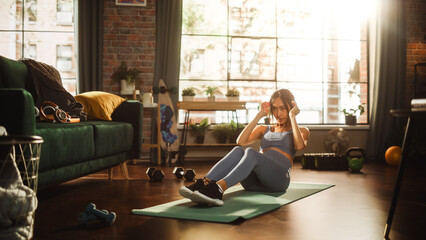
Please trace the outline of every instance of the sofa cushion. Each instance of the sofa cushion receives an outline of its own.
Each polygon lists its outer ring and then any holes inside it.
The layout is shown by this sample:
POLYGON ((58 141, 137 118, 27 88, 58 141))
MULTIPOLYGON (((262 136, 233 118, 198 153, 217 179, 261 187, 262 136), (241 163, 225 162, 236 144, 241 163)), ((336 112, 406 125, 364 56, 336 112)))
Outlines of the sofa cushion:
POLYGON ((94 133, 92 125, 84 123, 85 122, 80 123, 64 124, 54 123, 36 122, 36 135, 41 136, 44 141, 41 148, 39 171, 43 171, 49 169, 53 169, 77 163, 86 161, 93 158, 95 150, 94 137, 94 133))
POLYGON ((122 122, 100 121, 88 121, 87 124, 91 124, 94 128, 94 132, 95 158, 103 157, 129 150, 131 148, 133 139, 133 128, 131 124, 122 122))
POLYGON ((9 59, 2 56, 0 56, 0 88, 25 88, 25 82, 27 78, 27 70, 26 65, 21 62, 9 59))
POLYGON ((88 119, 93 120, 107 120, 112 121, 111 115, 114 111, 125 99, 117 95, 105 92, 99 91, 91 91, 87 92, 75 96, 75 99, 79 102, 84 106, 84 110, 87 114, 88 119))

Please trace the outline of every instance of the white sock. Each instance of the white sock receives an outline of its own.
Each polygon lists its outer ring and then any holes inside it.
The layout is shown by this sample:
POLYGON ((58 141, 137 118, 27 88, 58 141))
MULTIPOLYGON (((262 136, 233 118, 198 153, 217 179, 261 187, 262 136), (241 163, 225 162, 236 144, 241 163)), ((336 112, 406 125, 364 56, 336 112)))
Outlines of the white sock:
POLYGON ((222 193, 224 192, 221 186, 217 183, 215 184, 218 186, 220 193, 224 194, 222 193))

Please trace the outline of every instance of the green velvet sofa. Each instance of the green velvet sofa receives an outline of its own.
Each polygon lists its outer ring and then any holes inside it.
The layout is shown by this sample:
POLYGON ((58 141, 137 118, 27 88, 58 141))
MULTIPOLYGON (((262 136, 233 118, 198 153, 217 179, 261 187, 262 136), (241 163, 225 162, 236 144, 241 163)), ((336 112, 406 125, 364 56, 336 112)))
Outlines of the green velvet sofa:
POLYGON ((44 141, 42 145, 39 168, 39 187, 44 187, 74 179, 88 174, 120 165, 127 171, 125 164, 127 160, 140 158, 142 139, 143 105, 138 101, 126 100, 116 108, 111 116, 112 121, 88 121, 76 123, 49 123, 36 121, 33 98, 31 94, 26 90, 27 70, 26 65, 19 61, 13 60, 0 56, 0 125, 5 127, 9 135, 37 135, 42 137, 44 141))

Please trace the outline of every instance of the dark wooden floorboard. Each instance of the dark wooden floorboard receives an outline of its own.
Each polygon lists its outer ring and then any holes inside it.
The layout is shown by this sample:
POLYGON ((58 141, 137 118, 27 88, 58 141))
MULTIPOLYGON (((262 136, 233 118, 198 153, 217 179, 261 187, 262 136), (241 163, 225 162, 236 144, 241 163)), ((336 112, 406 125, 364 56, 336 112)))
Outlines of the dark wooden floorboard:
MULTIPOLYGON (((119 167, 114 168, 114 180, 107 180, 107 170, 59 185, 39 190, 38 194, 39 204, 36 214, 33 239, 181 239, 186 240, 199 239, 263 239, 382 239, 393 190, 397 169, 379 164, 366 164, 363 169, 363 174, 353 174, 343 171, 317 171, 301 169, 300 163, 295 163, 292 173, 292 181, 320 183, 331 183, 337 186, 290 204, 283 206, 277 210, 249 220, 233 224, 225 224, 149 217, 134 215, 130 211, 135 208, 143 208, 181 199, 177 191, 185 182, 175 179, 172 173, 173 167, 160 167, 167 174, 162 182, 150 183, 145 173, 148 163, 128 164, 131 180, 124 180, 119 167), (91 202, 95 203, 97 208, 115 212, 117 216, 116 222, 110 226, 103 225, 96 221, 84 226, 78 226, 78 213, 84 211, 85 206, 91 202)), ((391 233, 391 239, 425 239, 424 229, 426 220, 425 191, 425 164, 420 164, 407 171, 406 178, 404 182, 391 233)), ((198 176, 204 176, 215 162, 189 162, 183 167, 195 169, 198 176)))

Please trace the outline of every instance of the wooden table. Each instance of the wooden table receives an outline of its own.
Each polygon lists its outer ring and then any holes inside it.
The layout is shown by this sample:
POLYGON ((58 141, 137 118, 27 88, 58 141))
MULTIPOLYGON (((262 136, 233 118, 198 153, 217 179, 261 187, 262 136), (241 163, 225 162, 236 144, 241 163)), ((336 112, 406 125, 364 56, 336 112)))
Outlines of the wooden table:
POLYGON ((204 101, 183 101, 177 103, 177 108, 181 110, 186 110, 184 120, 184 124, 182 132, 181 142, 179 158, 179 163, 182 164, 184 163, 184 158, 185 158, 187 143, 186 145, 187 138, 187 134, 189 126, 189 117, 190 111, 230 111, 235 112, 236 121, 238 127, 238 118, 235 110, 246 110, 246 102, 237 101, 231 102, 204 101))

